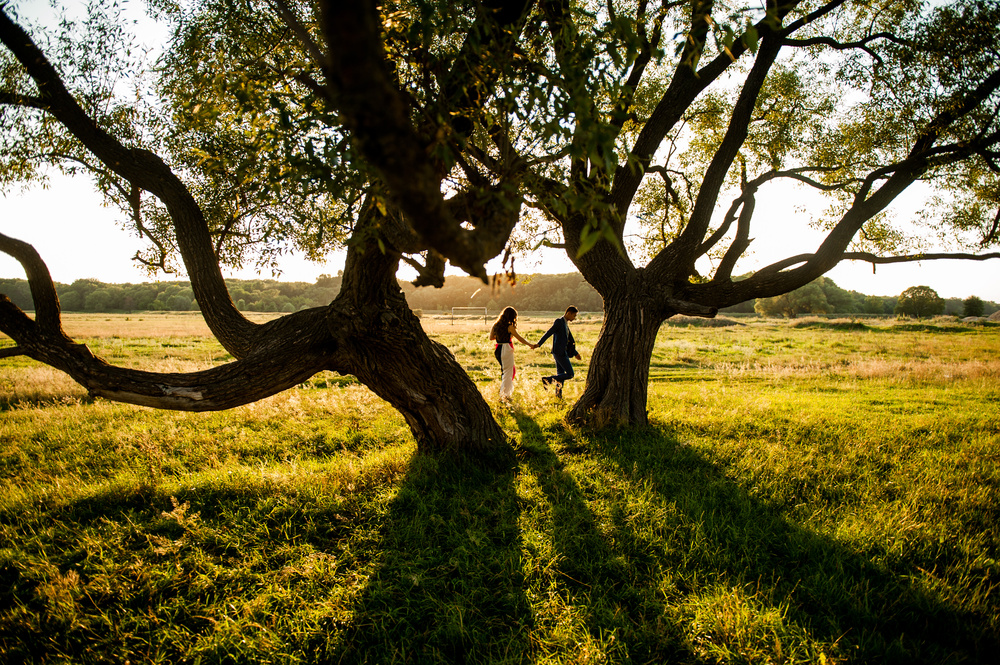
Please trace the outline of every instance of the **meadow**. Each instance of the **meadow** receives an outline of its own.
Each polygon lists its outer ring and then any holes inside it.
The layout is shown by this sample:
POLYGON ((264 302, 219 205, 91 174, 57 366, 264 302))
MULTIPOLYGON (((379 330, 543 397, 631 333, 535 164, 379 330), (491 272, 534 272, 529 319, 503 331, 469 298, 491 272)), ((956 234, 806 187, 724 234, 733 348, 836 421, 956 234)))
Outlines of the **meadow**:
MULTIPOLYGON (((1000 326, 949 322, 742 320, 731 326, 668 325, 660 331, 650 372, 650 428, 594 430, 568 425, 563 416, 581 390, 600 321, 584 316, 573 328, 584 357, 561 402, 539 386, 553 364, 547 352, 517 349, 518 379, 512 406, 497 402, 497 369, 482 321, 424 318, 429 333, 450 348, 480 387, 513 442, 511 469, 484 469, 418 454, 402 417, 351 378, 325 373, 273 398, 228 412, 199 414, 165 412, 95 400, 63 375, 22 357, 0 362, 0 661, 7 663, 995 663, 1000 646, 1000 326)), ((146 314, 66 316, 67 331, 113 363, 164 371, 187 371, 228 359, 196 314, 146 314)), ((552 317, 521 317, 521 334, 536 340, 552 317)))

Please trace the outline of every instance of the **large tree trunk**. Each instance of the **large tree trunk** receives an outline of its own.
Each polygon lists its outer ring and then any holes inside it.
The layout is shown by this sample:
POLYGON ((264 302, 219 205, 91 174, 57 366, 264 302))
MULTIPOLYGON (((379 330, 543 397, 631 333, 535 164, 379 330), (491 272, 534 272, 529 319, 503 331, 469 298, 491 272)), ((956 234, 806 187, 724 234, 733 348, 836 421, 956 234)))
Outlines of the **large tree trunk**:
POLYGON ((499 455, 501 459, 511 450, 507 437, 494 418, 490 407, 450 350, 429 338, 406 302, 395 276, 399 255, 369 242, 355 244, 349 251, 341 294, 329 307, 328 326, 343 353, 344 369, 403 414, 421 450, 428 452, 450 452, 477 458, 499 455))
POLYGON ((604 323, 592 355, 584 392, 568 414, 569 420, 586 421, 596 426, 617 425, 645 426, 649 421, 646 411, 649 370, 653 348, 659 328, 665 318, 661 309, 652 306, 639 297, 627 294, 605 300, 604 323))
POLYGON ((368 339, 353 349, 352 372, 362 383, 395 408, 404 416, 420 449, 426 452, 452 452, 471 457, 488 456, 503 449, 510 450, 506 436, 495 420, 489 406, 478 389, 448 349, 427 337, 415 315, 407 309, 384 311, 376 317, 381 323, 357 332, 368 339))

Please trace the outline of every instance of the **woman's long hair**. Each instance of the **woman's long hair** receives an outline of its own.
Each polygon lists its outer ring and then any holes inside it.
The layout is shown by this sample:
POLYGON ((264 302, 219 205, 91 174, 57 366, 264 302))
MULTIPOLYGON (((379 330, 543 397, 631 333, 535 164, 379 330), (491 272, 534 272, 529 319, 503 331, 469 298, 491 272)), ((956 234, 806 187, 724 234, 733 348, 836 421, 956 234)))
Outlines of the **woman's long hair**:
POLYGON ((492 327, 491 331, 494 338, 500 332, 507 333, 509 329, 509 326, 515 322, 517 318, 517 311, 512 307, 506 307, 498 317, 492 327))

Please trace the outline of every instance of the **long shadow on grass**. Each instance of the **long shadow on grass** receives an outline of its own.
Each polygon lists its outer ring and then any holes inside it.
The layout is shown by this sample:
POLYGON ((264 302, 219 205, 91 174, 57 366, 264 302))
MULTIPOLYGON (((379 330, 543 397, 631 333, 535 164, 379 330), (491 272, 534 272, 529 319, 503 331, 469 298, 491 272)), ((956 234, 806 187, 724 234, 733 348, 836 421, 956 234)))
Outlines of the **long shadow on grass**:
MULTIPOLYGON (((592 639, 591 656, 600 662, 671 663, 699 662, 677 627, 662 619, 670 611, 659 587, 660 580, 655 563, 647 551, 622 544, 623 529, 612 534, 602 529, 601 522, 590 507, 589 498, 605 506, 628 498, 604 487, 583 487, 567 468, 567 460, 575 456, 586 457, 587 450, 569 437, 561 441, 558 455, 546 441, 549 437, 533 419, 521 412, 515 415, 521 434, 522 459, 542 490, 551 510, 550 540, 555 552, 545 557, 536 551, 533 585, 558 596, 565 613, 582 623, 592 639)), ((561 626, 541 626, 539 633, 553 635, 557 643, 561 626)), ((549 613, 553 622, 561 620, 559 610, 549 613)), ((587 482, 594 482, 594 476, 587 472, 587 482)), ((583 660, 587 654, 576 654, 583 660)))
MULTIPOLYGON (((657 582, 648 570, 659 569, 660 594, 670 598, 689 643, 707 645, 728 642, 730 653, 744 651, 739 641, 749 635, 758 642, 803 643, 802 637, 835 646, 835 655, 850 662, 907 663, 995 663, 1000 642, 990 629, 990 617, 963 611, 923 591, 910 580, 920 574, 915 565, 870 544, 864 551, 797 526, 778 509, 760 502, 695 449, 681 444, 672 433, 652 430, 596 435, 589 439, 589 458, 637 488, 648 488, 661 507, 662 524, 643 524, 625 497, 603 496, 611 505, 607 507, 616 552, 622 557, 623 584, 640 586, 635 591, 649 595, 648 586, 657 582), (758 626, 738 626, 768 608, 780 610, 758 626)), ((798 659, 813 660, 818 655, 799 652, 798 659)), ((555 432, 572 442, 568 432, 555 432)))
POLYGON ((428 662, 526 662, 531 648, 528 637, 533 619, 524 595, 514 471, 488 471, 454 461, 416 456, 388 512, 379 534, 380 563, 355 605, 350 622, 330 644, 312 651, 323 662, 353 663, 428 662))
MULTIPOLYGON (((286 642, 294 656, 309 662, 519 662, 572 657, 577 625, 612 662, 713 662, 712 642, 739 650, 781 641, 784 649, 813 640, 826 645, 839 641, 835 655, 854 662, 993 662, 1000 649, 987 617, 968 615, 929 596, 908 581, 914 566, 872 546, 862 552, 797 526, 779 510, 753 497, 717 465, 667 432, 653 430, 590 436, 584 442, 560 427, 543 430, 529 416, 515 414, 523 435, 520 453, 523 466, 542 492, 537 510, 550 517, 535 519, 533 499, 518 499, 516 472, 484 471, 418 455, 400 480, 357 489, 358 498, 332 499, 322 485, 287 486, 249 480, 215 483, 178 492, 178 501, 192 505, 184 520, 162 491, 151 487, 115 488, 67 505, 55 504, 26 518, 8 510, 0 518, 10 533, 33 541, 31 557, 59 544, 66 553, 47 558, 63 572, 79 569, 83 582, 105 572, 98 552, 74 544, 86 527, 100 530, 119 558, 111 566, 126 596, 110 591, 80 602, 81 613, 93 602, 96 614, 112 616, 123 636, 96 637, 88 628, 50 623, 37 577, 8 562, 0 566, 0 605, 25 604, 42 618, 0 637, 21 645, 26 660, 58 659, 59 654, 142 654, 151 649, 172 663, 191 657, 192 639, 211 636, 206 662, 232 651, 250 662, 273 641, 286 642), (238 630, 221 636, 207 617, 228 618, 230 605, 266 608, 265 618, 249 614, 238 630), (521 516, 551 544, 528 542, 518 527, 521 516), (770 621, 743 627, 774 607, 770 621), (381 504, 377 497, 395 486, 398 493, 381 504), (57 652, 50 637, 58 633, 64 645, 57 652), (343 591, 353 577, 359 591, 343 591)), ((771 660, 781 660, 779 650, 769 646, 771 660)))
MULTIPOLYGON (((78 570, 85 582, 94 573, 87 549, 71 544, 90 528, 110 529, 121 538, 108 538, 126 551, 115 556, 142 562, 143 580, 120 580, 127 592, 86 599, 79 614, 108 616, 117 630, 97 640, 85 627, 54 624, 44 598, 36 592, 37 576, 0 561, 0 600, 29 606, 39 618, 22 626, 0 622, 0 652, 37 662, 87 652, 113 659, 154 652, 166 662, 189 662, 196 654, 207 662, 258 662, 288 658, 317 663, 468 662, 529 662, 532 615, 524 594, 514 470, 496 472, 418 454, 399 481, 356 489, 356 498, 330 498, 327 492, 247 480, 228 485, 208 484, 180 492, 171 507, 162 491, 146 486, 121 487, 50 509, 44 517, 58 537, 71 545, 66 553, 51 559, 60 569, 78 570), (217 624, 222 618, 239 624, 238 630, 220 631, 217 624), (236 608, 263 607, 260 617, 236 608), (398 488, 395 497, 377 498, 398 488)), ((0 522, 17 525, 18 515, 4 512, 0 522)), ((25 534, 39 529, 28 524, 25 534)))

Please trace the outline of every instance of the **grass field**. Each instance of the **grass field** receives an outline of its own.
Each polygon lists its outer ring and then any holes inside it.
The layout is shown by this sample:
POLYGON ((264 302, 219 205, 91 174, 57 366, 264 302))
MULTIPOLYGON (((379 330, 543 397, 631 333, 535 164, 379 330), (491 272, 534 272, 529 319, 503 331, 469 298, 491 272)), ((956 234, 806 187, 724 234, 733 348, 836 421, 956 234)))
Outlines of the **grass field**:
MULTIPOLYGON (((664 326, 652 359, 648 429, 591 431, 566 425, 562 416, 581 390, 598 323, 584 320, 573 326, 585 358, 562 403, 540 388, 538 379, 552 367, 550 355, 518 348, 518 382, 512 408, 497 404, 497 369, 482 323, 427 319, 428 332, 452 349, 482 390, 514 443, 517 466, 501 473, 456 466, 448 460, 418 456, 402 417, 350 378, 325 373, 282 395, 222 414, 169 413, 93 400, 64 376, 19 357, 0 362, 0 662, 241 663, 996 663, 1000 648, 1000 327, 839 321, 756 322, 726 327, 664 326)), ((67 316, 66 329, 112 363, 172 371, 207 367, 228 358, 196 315, 67 316)), ((522 318, 521 333, 534 340, 551 320, 522 318)))

